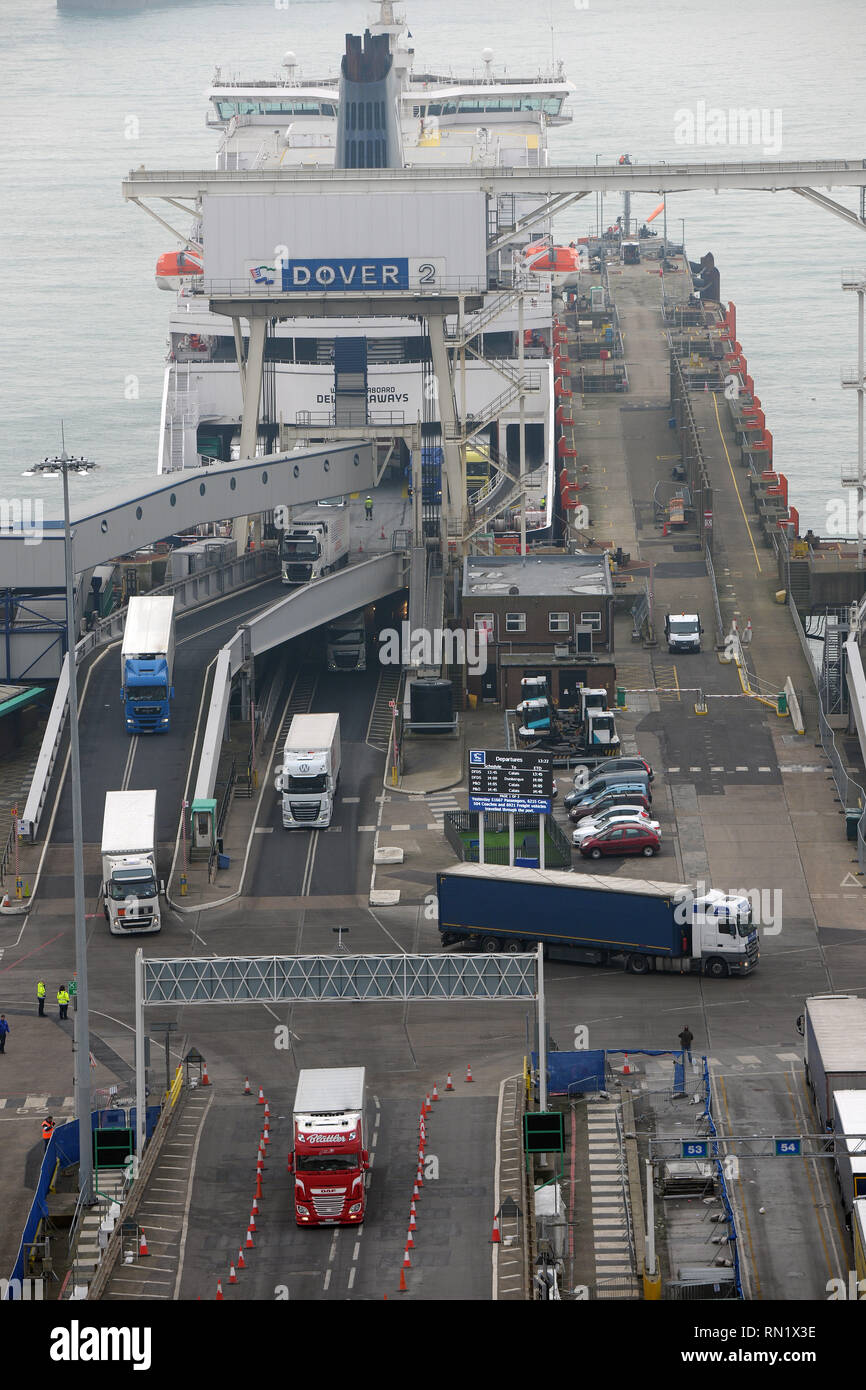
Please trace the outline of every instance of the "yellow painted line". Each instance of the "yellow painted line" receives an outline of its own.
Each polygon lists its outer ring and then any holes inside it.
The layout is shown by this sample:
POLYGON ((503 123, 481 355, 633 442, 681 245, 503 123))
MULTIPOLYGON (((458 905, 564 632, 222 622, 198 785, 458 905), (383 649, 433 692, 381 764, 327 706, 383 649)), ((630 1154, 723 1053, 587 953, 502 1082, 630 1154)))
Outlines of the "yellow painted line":
MULTIPOLYGON (((738 1165, 736 1182, 740 1192, 740 1204, 746 1229, 749 1251, 749 1257, 755 1283, 756 1299, 762 1299, 760 1279, 757 1268, 746 1204, 746 1195, 741 1177, 739 1175, 741 1165, 738 1165)), ((726 1117, 726 1127, 729 1135, 732 1130, 724 1078, 720 1075, 718 1079, 726 1117)))
POLYGON ((763 573, 751 529, 747 517, 729 453, 725 441, 720 421, 716 393, 712 392, 712 397, 719 435, 729 466, 732 480, 753 551, 758 572, 763 573))
POLYGON ((676 688, 677 696, 678 701, 681 700, 681 696, 676 666, 674 664, 672 668, 676 688))

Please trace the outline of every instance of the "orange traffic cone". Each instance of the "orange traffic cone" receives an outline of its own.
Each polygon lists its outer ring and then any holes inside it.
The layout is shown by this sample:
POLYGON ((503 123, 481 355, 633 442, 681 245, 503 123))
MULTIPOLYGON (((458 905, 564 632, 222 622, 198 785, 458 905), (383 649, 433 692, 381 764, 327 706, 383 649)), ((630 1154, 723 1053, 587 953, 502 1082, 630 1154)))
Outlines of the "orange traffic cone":
POLYGON ((146 1236, 143 1230, 140 1233, 139 1257, 149 1256, 149 1251, 147 1245, 146 1236))
POLYGON ((428 1093, 425 1098, 425 1102, 424 1107, 425 1113, 429 1113, 432 1109, 431 1098, 428 1093))
POLYGON ((436 1084, 434 1083, 432 1094, 432 1100, 435 1104, 439 1099, 437 1088, 436 1084))
POLYGON ((624 1055, 624 1065, 622 1071, 622 1075, 630 1075, 631 1073, 628 1060, 628 1054, 627 1051, 624 1055))
POLYGON ((498 1216, 495 1216, 494 1219, 491 1239, 491 1243, 501 1243, 501 1241, 498 1216))
POLYGON ((254 1249, 254 1243, 252 1237, 252 1231, 248 1228, 244 1249, 254 1249))
POLYGON ((404 1271, 401 1267, 400 1275, 399 1292, 406 1292, 407 1288, 404 1271))
POLYGON ((403 1269, 410 1268, 411 1266, 411 1261, 408 1248, 404 1251, 403 1269))
POLYGON ((201 1082, 202 1086, 207 1086, 211 1084, 209 1080, 207 1068, 207 1063, 203 1061, 203 1069, 202 1078, 201 1082))
POLYGON ((245 1260, 244 1260, 242 1247, 239 1251, 237 1262, 237 1268, 242 1269, 246 1268, 245 1260))
POLYGON ((270 1141, 268 1128, 266 1124, 262 1134, 262 1143, 267 1146, 270 1142, 270 1141))
POLYGON ((419 1188, 417 1180, 413 1188, 413 1201, 416 1201, 420 1199, 420 1193, 419 1188))
POLYGON ((413 1235, 411 1227, 407 1233, 407 1237, 405 1249, 407 1252, 414 1247, 414 1240, 413 1235))
POLYGON ((381 528, 380 535, 380 539, 385 539, 386 537, 385 536, 384 525, 382 525, 381 528))
POLYGON ((255 1213, 251 1212, 248 1227, 248 1231, 255 1233, 256 1232, 255 1213))
POLYGON ((251 1095, 251 1089, 249 1079, 247 1076, 245 1079, 244 1090, 243 1094, 247 1095, 251 1095))
POLYGON ((223 1295, 221 1281, 222 1280, 218 1279, 217 1284, 216 1301, 223 1301, 223 1295))
POLYGON ((269 1103, 266 1101, 265 1105, 264 1114, 264 1120, 267 1125, 268 1120, 269 1122, 270 1114, 269 1103))
POLYGON ((256 1201, 263 1196, 261 1180, 261 1174, 260 1170, 257 1174, 257 1179, 255 1197, 256 1201))
POLYGON ((455 1089, 453 1085, 452 1078, 452 1074, 449 1072, 447 1076, 446 1091, 452 1091, 455 1089))
POLYGON ((358 553, 363 553, 363 546, 362 542, 359 542, 358 553))
POLYGON ((258 1205, 257 1200, 254 1196, 252 1203, 252 1212, 253 1216, 258 1215, 258 1205))
POLYGON ((471 1083, 473 1080, 471 1072, 471 1064, 467 1064, 467 1074, 465 1080, 467 1083, 471 1083))
POLYGON ((260 1087, 259 1092, 257 1103, 264 1105, 266 1103, 262 1087, 260 1087))
POLYGON ((411 1210, 410 1214, 409 1229, 410 1232, 414 1232, 417 1228, 415 1212, 411 1210))
POLYGON ((235 1284, 238 1282, 235 1270, 235 1266, 233 1262, 230 1264, 229 1284, 235 1284))

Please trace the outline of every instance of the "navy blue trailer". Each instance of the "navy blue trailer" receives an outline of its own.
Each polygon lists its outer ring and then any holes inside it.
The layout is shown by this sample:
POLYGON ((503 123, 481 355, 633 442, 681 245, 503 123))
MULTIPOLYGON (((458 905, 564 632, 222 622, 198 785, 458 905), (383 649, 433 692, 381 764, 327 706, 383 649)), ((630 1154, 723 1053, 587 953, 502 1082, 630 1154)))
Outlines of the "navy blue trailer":
POLYGON ((747 900, 736 900, 742 911, 736 919, 707 909, 694 910, 695 905, 732 903, 721 892, 698 899, 688 885, 606 877, 587 874, 463 863, 437 875, 439 927, 443 945, 466 943, 482 951, 516 953, 533 949, 540 943, 562 958, 593 964, 615 963, 638 975, 654 970, 688 973, 703 971, 712 976, 750 973, 758 962, 758 945, 747 900))

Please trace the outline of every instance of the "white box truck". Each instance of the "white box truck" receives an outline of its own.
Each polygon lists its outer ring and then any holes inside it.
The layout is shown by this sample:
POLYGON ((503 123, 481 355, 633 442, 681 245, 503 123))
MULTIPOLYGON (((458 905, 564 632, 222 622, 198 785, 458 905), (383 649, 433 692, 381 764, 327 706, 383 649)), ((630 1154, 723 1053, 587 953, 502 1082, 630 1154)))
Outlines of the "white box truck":
POLYGON ((806 1078, 812 1092, 822 1129, 829 1129, 833 1113, 833 1095, 837 1090, 866 1089, 866 1000, 856 996, 840 994, 810 997, 806 999, 803 1029, 805 1040, 805 1064, 806 1078))
POLYGON ((275 789, 282 794, 282 820, 285 828, 325 828, 331 823, 341 762, 339 713, 318 714, 298 714, 293 717, 284 749, 283 765, 275 780, 275 789))
POLYGON ((289 527, 283 532, 280 550, 282 583, 289 585, 299 585, 320 579, 349 562, 349 506, 345 504, 338 506, 317 507, 305 510, 293 517, 289 527))
POLYGON ((845 1214, 846 1222, 851 1226, 854 1200, 866 1197, 866 1090, 836 1090, 833 1097, 834 1159, 845 1214))
POLYGON ((363 1067, 301 1069, 293 1109, 293 1143, 287 1164, 294 1181, 294 1204, 296 1223, 301 1226, 357 1224, 364 1220, 366 1177, 369 1166, 366 1107, 365 1071, 363 1067))
POLYGON ((156 790, 110 791, 106 793, 102 837, 102 887, 105 916, 112 934, 152 933, 161 929, 160 896, 165 887, 157 878, 156 845, 156 790))
POLYGON ((170 725, 170 702, 174 695, 173 672, 175 645, 174 597, 144 595, 130 598, 121 651, 121 699, 123 703, 126 730, 133 734, 168 732, 170 725))

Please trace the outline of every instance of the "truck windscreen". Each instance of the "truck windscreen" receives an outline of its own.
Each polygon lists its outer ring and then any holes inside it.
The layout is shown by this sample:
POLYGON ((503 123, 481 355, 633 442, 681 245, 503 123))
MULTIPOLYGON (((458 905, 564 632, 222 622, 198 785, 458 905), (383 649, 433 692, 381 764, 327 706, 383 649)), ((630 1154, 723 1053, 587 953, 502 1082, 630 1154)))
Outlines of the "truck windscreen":
POLYGON ((296 539, 284 538, 282 544, 282 560, 289 560, 296 559, 313 560, 319 557, 319 544, 315 538, 296 539))
POLYGON ((364 639, 364 635, 361 629, 355 629, 350 631, 336 632, 329 633, 328 640, 331 645, 360 644, 364 639))
POLYGON ((154 878, 150 876, 127 874, 120 871, 112 876, 110 883, 109 894, 112 901, 124 901, 132 897, 141 899, 152 898, 157 895, 157 886, 154 878))
POLYGON ((129 692, 130 699, 135 703, 146 701, 164 700, 166 696, 166 689, 165 685, 154 685, 156 686, 136 687, 129 692))
POLYGON ((320 1154, 312 1155, 297 1154, 295 1167, 297 1172, 332 1173, 356 1170, 359 1166, 359 1154, 352 1154, 342 1153, 331 1155, 320 1154))
POLYGON ((285 790, 296 793, 321 793, 327 789, 327 779, 325 774, 312 777, 302 777, 290 775, 285 790))

